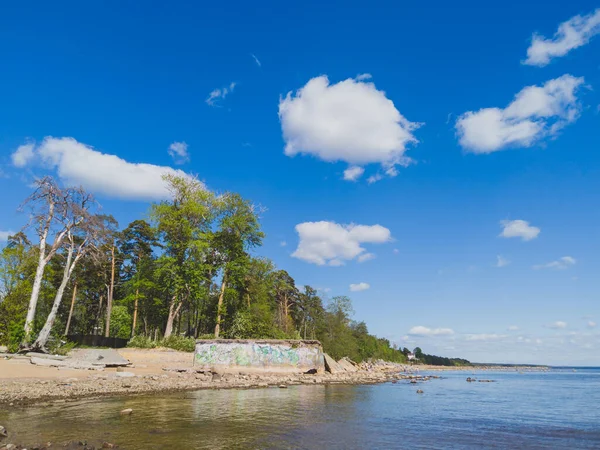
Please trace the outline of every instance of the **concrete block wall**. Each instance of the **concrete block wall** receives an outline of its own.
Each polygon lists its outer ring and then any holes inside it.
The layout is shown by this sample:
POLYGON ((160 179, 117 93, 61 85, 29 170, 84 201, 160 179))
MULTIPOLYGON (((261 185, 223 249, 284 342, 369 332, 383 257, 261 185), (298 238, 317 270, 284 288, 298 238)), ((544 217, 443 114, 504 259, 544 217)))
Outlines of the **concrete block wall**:
POLYGON ((197 367, 223 372, 268 373, 299 373, 314 370, 321 374, 325 370, 322 346, 319 341, 283 340, 238 340, 217 339, 213 340, 197 340, 193 364, 197 367))

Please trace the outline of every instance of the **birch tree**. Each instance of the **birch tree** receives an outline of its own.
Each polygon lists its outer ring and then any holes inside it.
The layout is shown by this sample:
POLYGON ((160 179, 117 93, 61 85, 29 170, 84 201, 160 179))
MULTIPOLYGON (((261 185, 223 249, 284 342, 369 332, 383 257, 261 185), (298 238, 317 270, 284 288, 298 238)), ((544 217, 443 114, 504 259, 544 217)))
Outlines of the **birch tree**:
POLYGON ((80 189, 69 188, 63 189, 49 176, 36 181, 36 190, 23 204, 30 209, 30 224, 35 230, 39 238, 39 247, 38 262, 33 284, 24 327, 25 337, 21 347, 27 349, 32 337, 33 328, 40 291, 46 266, 59 249, 68 233, 80 223, 81 218, 73 219, 71 208, 73 201, 80 193, 80 189), (49 236, 54 237, 49 244, 49 236))
POLYGON ((91 205, 91 196, 82 193, 83 197, 80 199, 80 203, 72 206, 74 213, 73 220, 77 222, 77 227, 71 228, 67 233, 65 243, 65 260, 62 280, 57 290, 53 304, 44 326, 33 345, 33 349, 44 352, 46 351, 46 346, 56 319, 58 311, 62 301, 65 289, 77 265, 82 258, 97 249, 105 230, 104 222, 105 216, 90 214, 89 209, 91 205))

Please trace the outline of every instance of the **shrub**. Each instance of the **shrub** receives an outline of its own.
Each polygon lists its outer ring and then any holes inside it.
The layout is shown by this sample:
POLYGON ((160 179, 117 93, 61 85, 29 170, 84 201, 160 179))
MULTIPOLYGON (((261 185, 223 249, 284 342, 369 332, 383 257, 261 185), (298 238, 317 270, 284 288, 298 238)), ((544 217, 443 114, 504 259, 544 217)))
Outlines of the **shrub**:
POLYGON ((59 339, 55 339, 48 342, 48 351, 52 354, 60 355, 65 357, 72 349, 76 347, 76 343, 68 341, 62 341, 59 339))
POLYGON ((128 339, 131 333, 132 319, 127 309, 127 307, 118 305, 119 306, 114 306, 111 312, 110 335, 119 338, 128 339))
POLYGON ((8 353, 16 353, 19 349, 19 347, 25 336, 24 325, 24 321, 14 321, 9 324, 8 333, 8 353))
POLYGON ((169 348, 180 351, 189 352, 193 352, 195 349, 195 339, 191 337, 185 337, 181 336, 171 335, 170 337, 163 339, 159 342, 159 346, 169 348))
POLYGON ((156 347, 156 343, 150 338, 142 335, 138 335, 130 339, 127 345, 127 347, 141 348, 146 349, 151 349, 156 347))

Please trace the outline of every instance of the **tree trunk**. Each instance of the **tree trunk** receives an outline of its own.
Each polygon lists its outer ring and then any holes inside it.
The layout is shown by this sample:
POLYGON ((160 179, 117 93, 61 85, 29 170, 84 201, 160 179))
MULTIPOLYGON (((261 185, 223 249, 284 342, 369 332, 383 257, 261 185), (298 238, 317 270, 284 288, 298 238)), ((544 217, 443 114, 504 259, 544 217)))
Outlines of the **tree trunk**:
POLYGON ((180 302, 176 307, 175 305, 177 298, 175 295, 172 299, 171 304, 169 308, 169 313, 165 330, 163 338, 167 338, 173 333, 173 326, 174 320, 179 312, 179 311, 183 303, 184 302, 180 302))
POLYGON ((76 298, 77 290, 77 281, 74 285, 71 305, 67 322, 65 330, 64 335, 67 336, 69 331, 71 321, 75 302, 76 298))
POLYGON ((24 328, 25 332, 25 337, 24 346, 30 342, 31 336, 33 329, 33 323, 35 319, 36 310, 46 263, 47 265, 45 252, 46 250, 46 241, 48 232, 47 228, 43 233, 40 239, 38 265, 36 271, 29 304, 24 328))
POLYGON ((115 272, 115 258, 114 254, 115 250, 114 244, 111 249, 111 279, 107 302, 107 315, 105 331, 105 337, 109 337, 110 333, 110 327, 111 315, 113 303, 114 282, 115 272))
POLYGON ((219 338, 220 329, 221 315, 221 310, 223 303, 224 297, 224 293, 226 288, 227 272, 225 271, 223 275, 222 283, 218 301, 217 310, 217 317, 215 329, 215 338, 219 338))
POLYGON ((134 337, 135 335, 136 325, 138 310, 139 289, 136 289, 135 301, 134 306, 134 311, 132 329, 131 336, 134 337))
POLYGON ((73 245, 68 249, 67 260, 63 274, 63 278, 55 297, 54 303, 43 328, 40 332, 32 348, 42 351, 46 351, 45 347, 47 343, 52 328, 56 319, 57 313, 61 303, 64 291, 80 255, 77 256, 73 262, 72 258, 73 254, 73 245))

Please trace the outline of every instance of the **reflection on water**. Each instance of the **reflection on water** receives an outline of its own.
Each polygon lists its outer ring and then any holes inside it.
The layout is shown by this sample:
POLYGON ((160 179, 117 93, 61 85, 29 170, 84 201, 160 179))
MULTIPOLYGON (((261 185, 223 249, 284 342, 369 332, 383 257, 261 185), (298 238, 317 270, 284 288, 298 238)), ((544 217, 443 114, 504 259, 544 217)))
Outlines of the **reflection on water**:
POLYGON ((95 445, 104 441, 116 443, 123 449, 218 449, 241 448, 259 449, 326 448, 354 449, 367 448, 600 448, 600 414, 597 408, 600 397, 600 372, 571 374, 485 374, 495 378, 498 383, 465 383, 465 374, 448 374, 447 378, 416 386, 402 383, 367 386, 296 386, 285 389, 202 391, 143 397, 80 401, 58 405, 0 412, 0 422, 13 432, 12 442, 30 443, 51 441, 56 443, 86 439, 95 445), (119 410, 131 407, 135 412, 130 416, 119 416, 119 410), (416 395, 416 388, 426 390, 424 395, 416 395))

